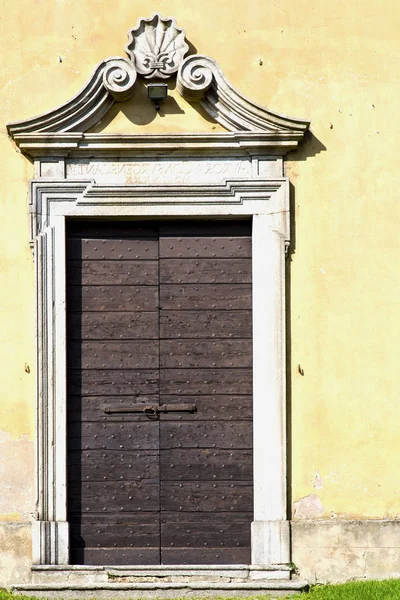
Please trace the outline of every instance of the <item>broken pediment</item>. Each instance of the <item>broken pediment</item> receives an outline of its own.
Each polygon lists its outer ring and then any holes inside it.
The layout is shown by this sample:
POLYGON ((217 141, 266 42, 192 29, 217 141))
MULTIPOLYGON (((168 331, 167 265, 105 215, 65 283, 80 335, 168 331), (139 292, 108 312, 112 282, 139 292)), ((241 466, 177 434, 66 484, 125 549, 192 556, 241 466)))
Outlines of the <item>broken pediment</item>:
POLYGON ((249 100, 229 83, 216 61, 202 54, 189 54, 189 46, 186 42, 184 30, 180 29, 173 18, 166 18, 157 13, 148 19, 140 19, 135 27, 127 33, 129 39, 126 49, 128 58, 116 57, 107 58, 97 65, 87 83, 77 95, 63 105, 40 116, 9 124, 6 129, 23 152, 29 137, 31 145, 34 138, 40 139, 71 134, 83 134, 98 124, 116 103, 129 103, 134 111, 135 94, 140 87, 156 81, 172 84, 176 82, 176 90, 183 99, 200 107, 202 112, 229 132, 264 134, 265 139, 269 139, 275 150, 282 154, 297 147, 309 126, 309 122, 279 115, 249 100))

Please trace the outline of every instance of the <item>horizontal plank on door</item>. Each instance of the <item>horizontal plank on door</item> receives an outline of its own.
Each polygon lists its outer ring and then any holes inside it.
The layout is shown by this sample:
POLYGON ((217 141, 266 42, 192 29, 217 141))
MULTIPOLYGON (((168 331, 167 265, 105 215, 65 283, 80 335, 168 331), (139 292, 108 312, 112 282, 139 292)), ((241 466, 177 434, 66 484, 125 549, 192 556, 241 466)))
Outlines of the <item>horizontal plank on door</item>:
POLYGON ((158 340, 121 340, 119 341, 85 341, 81 342, 70 341, 68 345, 67 359, 69 368, 94 369, 142 369, 157 368, 159 364, 159 344, 158 340))
POLYGON ((211 219, 199 220, 188 220, 183 220, 159 221, 159 232, 160 238, 176 236, 180 237, 185 236, 195 237, 198 236, 219 236, 223 237, 242 236, 250 236, 252 231, 252 223, 251 219, 210 220, 211 219))
POLYGON ((253 508, 253 488, 252 481, 246 482, 236 482, 232 483, 186 482, 179 483, 175 482, 166 482, 162 481, 160 493, 161 509, 162 512, 166 511, 209 512, 217 511, 228 512, 251 512, 253 508))
POLYGON ((252 449, 252 424, 248 421, 231 422, 221 421, 204 422, 202 421, 192 422, 188 421, 177 423, 173 421, 164 422, 160 422, 160 449, 185 448, 231 448, 252 449))
POLYGON ((253 475, 253 454, 252 449, 234 449, 208 448, 184 449, 181 448, 177 449, 164 449, 160 455, 160 466, 161 476, 163 481, 179 481, 183 480, 216 481, 237 480, 248 481, 252 479, 253 475))
POLYGON ((157 393, 152 395, 124 396, 69 396, 67 404, 67 418, 68 422, 79 422, 96 421, 100 423, 107 422, 124 422, 143 421, 143 414, 139 413, 106 413, 105 409, 110 407, 117 408, 128 408, 134 405, 143 404, 143 408, 149 404, 159 404, 159 397, 157 393))
POLYGON ((230 394, 239 395, 252 393, 252 369, 162 369, 160 372, 160 395, 166 394, 177 395, 195 395, 230 394))
POLYGON ((251 237, 233 237, 203 236, 185 237, 171 237, 161 237, 159 243, 159 254, 160 258, 251 258, 252 248, 251 237))
POLYGON ((159 301, 159 297, 158 286, 78 286, 70 285, 67 300, 67 307, 68 311, 113 311, 117 312, 124 311, 153 311, 158 309, 159 301))
POLYGON ((111 239, 105 238, 101 239, 83 238, 72 238, 67 239, 67 261, 72 259, 91 260, 133 260, 144 259, 149 260, 158 258, 158 239, 151 237, 146 236, 137 239, 133 238, 127 238, 111 239))
POLYGON ((240 309, 250 310, 252 306, 252 290, 250 284, 221 284, 217 285, 211 284, 163 284, 160 288, 160 308, 163 310, 193 310, 197 309, 202 310, 231 310, 240 309))
POLYGON ((159 485, 157 484, 138 482, 122 482, 117 485, 114 481, 110 482, 98 482, 82 483, 70 482, 68 492, 68 507, 69 512, 76 512, 97 511, 107 513, 131 512, 140 510, 150 512, 159 510, 159 485))
POLYGON ((149 565, 160 564, 160 549, 146 548, 122 548, 72 548, 70 552, 70 560, 72 564, 99 565, 99 566, 106 565, 110 566, 113 565, 149 565))
POLYGON ((117 450, 124 451, 141 450, 158 449, 159 441, 158 423, 143 416, 143 422, 127 423, 117 423, 113 422, 100 424, 95 422, 91 422, 83 424, 75 423, 70 423, 68 427, 68 444, 70 450, 80 450, 84 451, 93 450, 117 450))
POLYGON ((161 556, 162 564, 173 565, 203 565, 218 564, 223 565, 230 564, 250 564, 251 560, 251 548, 200 548, 191 548, 185 547, 181 548, 175 547, 161 547, 161 556))
POLYGON ((161 556, 162 564, 173 565, 203 565, 218 564, 222 565, 231 564, 250 564, 251 560, 251 551, 250 547, 246 548, 191 548, 185 547, 181 548, 175 547, 161 547, 161 556))
POLYGON ((225 368, 229 367, 236 368, 251 368, 252 364, 252 341, 247 339, 239 340, 161 340, 160 345, 160 368, 225 368))
POLYGON ((160 544, 160 530, 158 520, 153 513, 144 513, 147 518, 147 523, 128 523, 115 525, 108 523, 104 524, 103 522, 86 524, 70 524, 70 543, 75 547, 152 547, 159 548, 160 544))
POLYGON ((112 513, 100 510, 96 511, 80 513, 71 513, 68 521, 77 527, 82 526, 94 526, 100 523, 104 525, 120 525, 126 527, 145 525, 150 522, 159 523, 159 516, 153 511, 144 511, 128 512, 120 511, 112 513))
POLYGON ((218 546, 241 547, 251 546, 251 524, 253 517, 252 512, 237 513, 233 512, 217 512, 213 513, 205 512, 190 513, 174 512, 170 513, 162 511, 161 516, 161 542, 164 547, 178 546, 185 547, 201 546, 206 547, 218 546))
POLYGON ((216 310, 212 311, 204 310, 187 310, 183 311, 163 310, 160 315, 160 335, 161 339, 210 338, 251 338, 252 334, 252 315, 251 310, 216 310))
POLYGON ((160 283, 251 283, 252 273, 252 263, 251 259, 220 259, 160 259, 159 263, 160 267, 160 283))
POLYGON ((153 480, 159 476, 159 454, 157 450, 145 450, 138 452, 129 452, 118 450, 111 450, 69 451, 68 456, 68 480, 73 481, 112 481, 129 480, 133 481, 148 480, 153 480))
POLYGON ((128 395, 132 397, 138 395, 157 394, 159 390, 159 373, 158 369, 107 370, 77 370, 69 369, 68 373, 67 386, 69 395, 98 396, 103 396, 128 395))
POLYGON ((81 285, 158 285, 158 261, 156 260, 94 260, 72 260, 67 262, 67 282, 70 284, 81 285))
MULTIPOLYGON (((190 403, 196 404, 196 412, 192 413, 188 415, 184 413, 164 413, 160 414, 160 421, 180 421, 184 420, 197 421, 208 421, 212 420, 217 421, 231 421, 242 420, 252 421, 252 395, 217 395, 203 396, 199 395, 197 396, 190 396, 190 403)), ((182 402, 182 396, 166 395, 164 393, 160 399, 161 404, 177 403, 182 402)))
POLYGON ((148 312, 143 311, 131 312, 112 312, 100 311, 98 312, 87 312, 83 313, 77 312, 70 312, 67 316, 67 335, 69 339, 90 339, 94 340, 131 339, 158 339, 159 335, 159 315, 158 311, 148 312))

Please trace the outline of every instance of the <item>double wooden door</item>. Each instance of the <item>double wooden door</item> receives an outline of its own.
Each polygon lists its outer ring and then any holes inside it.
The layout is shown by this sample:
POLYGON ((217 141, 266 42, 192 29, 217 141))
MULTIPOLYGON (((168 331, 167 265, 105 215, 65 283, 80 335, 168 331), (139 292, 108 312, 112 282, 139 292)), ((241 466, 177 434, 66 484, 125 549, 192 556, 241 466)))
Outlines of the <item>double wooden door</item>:
POLYGON ((250 527, 253 509, 252 439, 251 247, 251 224, 247 221, 108 222, 70 222, 67 229, 68 467, 68 518, 70 525, 71 564, 229 564, 250 562, 250 527))

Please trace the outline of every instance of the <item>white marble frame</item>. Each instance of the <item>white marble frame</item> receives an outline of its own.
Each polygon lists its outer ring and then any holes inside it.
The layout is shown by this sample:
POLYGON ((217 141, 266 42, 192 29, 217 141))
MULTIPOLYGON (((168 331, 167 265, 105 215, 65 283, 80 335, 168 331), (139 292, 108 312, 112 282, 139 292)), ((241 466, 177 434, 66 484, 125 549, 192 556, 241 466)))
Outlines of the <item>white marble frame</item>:
POLYGON ((36 519, 33 523, 33 564, 68 564, 68 529, 66 499, 66 349, 65 224, 67 217, 104 218, 110 217, 133 218, 171 217, 211 218, 251 216, 253 221, 253 304, 254 462, 254 521, 252 525, 252 565, 269 566, 287 564, 290 559, 289 525, 286 506, 287 485, 286 470, 285 333, 285 248, 289 238, 289 187, 287 178, 235 180, 212 185, 208 184, 159 186, 98 186, 92 181, 73 181, 64 179, 60 172, 60 179, 36 179, 31 184, 32 237, 35 249, 37 303, 37 502, 36 519))

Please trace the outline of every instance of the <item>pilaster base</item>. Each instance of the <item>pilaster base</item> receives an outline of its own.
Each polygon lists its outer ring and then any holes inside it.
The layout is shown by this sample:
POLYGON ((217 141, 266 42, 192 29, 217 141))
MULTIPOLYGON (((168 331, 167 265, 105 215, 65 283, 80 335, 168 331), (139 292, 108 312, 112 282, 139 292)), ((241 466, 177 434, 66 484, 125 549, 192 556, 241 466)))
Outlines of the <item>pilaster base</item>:
POLYGON ((288 564, 290 560, 290 528, 289 521, 285 520, 276 520, 272 521, 253 521, 251 530, 252 542, 252 565, 271 565, 288 564))
POLYGON ((65 521, 36 521, 32 523, 32 564, 46 565, 68 564, 69 558, 69 524, 65 521))

